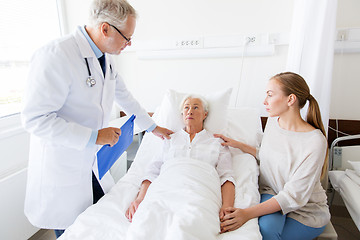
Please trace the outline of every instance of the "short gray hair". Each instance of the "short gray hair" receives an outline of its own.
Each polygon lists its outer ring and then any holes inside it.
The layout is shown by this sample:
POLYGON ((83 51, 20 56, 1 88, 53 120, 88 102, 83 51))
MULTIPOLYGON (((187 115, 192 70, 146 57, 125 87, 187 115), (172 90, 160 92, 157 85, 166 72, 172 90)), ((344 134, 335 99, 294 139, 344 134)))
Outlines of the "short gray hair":
POLYGON ((136 18, 137 15, 135 9, 125 0, 93 0, 90 9, 90 13, 89 17, 90 25, 96 27, 100 25, 101 23, 106 22, 120 28, 123 27, 127 20, 128 16, 132 16, 136 18))
POLYGON ((187 100, 191 98, 192 99, 200 99, 201 102, 205 112, 209 112, 209 108, 208 103, 202 96, 194 94, 189 94, 185 96, 182 101, 180 106, 178 107, 180 107, 180 111, 182 111, 184 105, 187 100))

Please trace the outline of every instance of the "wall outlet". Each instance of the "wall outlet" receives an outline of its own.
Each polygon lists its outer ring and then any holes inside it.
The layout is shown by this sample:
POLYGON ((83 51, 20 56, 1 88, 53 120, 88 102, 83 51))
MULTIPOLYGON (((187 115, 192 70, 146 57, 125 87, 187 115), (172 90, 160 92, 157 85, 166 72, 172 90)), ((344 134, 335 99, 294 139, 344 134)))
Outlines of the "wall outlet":
POLYGON ((334 147, 333 165, 333 167, 336 169, 341 169, 342 165, 342 147, 334 147))
POLYGON ((252 37, 247 37, 247 39, 246 40, 250 43, 254 43, 256 41, 256 37, 254 36, 250 36, 252 37))
POLYGON ((179 49, 187 49, 202 48, 203 46, 203 40, 200 36, 199 38, 189 38, 177 39, 175 42, 175 47, 179 49))

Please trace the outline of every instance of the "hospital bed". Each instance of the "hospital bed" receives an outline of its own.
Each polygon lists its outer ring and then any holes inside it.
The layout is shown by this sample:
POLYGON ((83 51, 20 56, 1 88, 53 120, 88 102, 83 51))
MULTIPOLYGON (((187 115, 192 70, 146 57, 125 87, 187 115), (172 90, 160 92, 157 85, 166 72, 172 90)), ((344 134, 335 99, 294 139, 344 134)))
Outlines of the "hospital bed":
MULTIPOLYGON (((90 207, 80 215, 61 237, 60 240, 94 239, 99 240, 122 239, 126 239, 127 230, 131 224, 125 216, 125 213, 130 204, 135 198, 138 192, 144 170, 145 170, 153 155, 157 152, 162 140, 152 134, 146 134, 143 138, 134 161, 128 171, 104 197, 96 204, 90 207)), ((258 166, 254 157, 248 154, 243 153, 237 149, 231 149, 236 185, 235 207, 245 208, 259 203, 260 198, 258 190, 258 177, 259 171, 258 166)), ((231 137, 236 138, 254 146, 258 146, 260 141, 262 132, 260 118, 257 110, 249 108, 242 108, 240 109, 227 109, 226 118, 221 120, 226 123, 225 134, 231 137)), ((216 235, 216 239, 240 240, 244 239, 255 240, 261 238, 257 219, 252 219, 235 231, 216 235)), ((171 127, 163 121, 155 118, 160 115, 158 109, 153 118, 160 126, 171 127)))
MULTIPOLYGON (((348 165, 348 163, 343 161, 342 166, 342 170, 333 170, 329 171, 329 179, 332 186, 341 196, 350 215, 358 229, 360 230, 360 201, 359 203, 360 195, 360 158, 354 161, 352 167, 348 165)), ((340 137, 334 140, 332 144, 330 149, 329 158, 330 168, 332 169, 334 157, 334 150, 335 146, 338 142, 355 139, 360 139, 360 135, 351 135, 353 136, 340 137)), ((335 192, 332 188, 333 191, 330 200, 330 205, 334 197, 335 192)))

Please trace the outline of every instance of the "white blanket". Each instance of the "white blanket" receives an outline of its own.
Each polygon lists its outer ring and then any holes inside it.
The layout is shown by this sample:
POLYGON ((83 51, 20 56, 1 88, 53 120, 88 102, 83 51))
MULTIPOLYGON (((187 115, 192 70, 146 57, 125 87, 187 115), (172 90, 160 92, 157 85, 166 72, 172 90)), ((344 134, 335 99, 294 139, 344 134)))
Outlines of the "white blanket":
POLYGON ((127 240, 179 240, 200 239, 215 240, 220 230, 219 212, 221 205, 221 193, 219 177, 214 167, 209 164, 191 158, 166 162, 163 164, 159 177, 151 184, 145 197, 134 216, 133 221, 129 228, 127 236, 127 240))
POLYGON ((358 185, 360 186, 360 176, 358 175, 357 175, 356 171, 350 169, 346 169, 345 172, 346 175, 358 185))
MULTIPOLYGON (((75 223, 67 229, 60 239, 63 240, 81 240, 85 239, 94 240, 124 240, 127 232, 131 224, 125 216, 125 212, 129 205, 134 200, 139 189, 139 185, 134 183, 139 176, 128 174, 123 178, 96 204, 90 207, 76 219, 75 223)), ((247 154, 234 155, 233 163, 233 167, 236 174, 236 186, 235 207, 239 207, 244 208, 255 204, 259 202, 259 194, 257 190, 258 172, 258 167, 254 158, 247 154)), ((250 240, 261 239, 257 219, 252 219, 235 231, 222 234, 218 234, 216 239, 221 240, 250 240)), ((219 200, 215 193, 210 195, 214 203, 219 200)), ((150 234, 155 234, 159 229, 161 225, 157 225, 150 234)), ((219 226, 210 227, 212 232, 219 231, 219 226)), ((193 198, 192 194, 183 195, 183 199, 193 198)), ((194 217, 200 211, 196 210, 192 211, 194 217)), ((162 219, 164 214, 160 213, 156 216, 162 219)), ((203 217, 201 221, 208 221, 203 217)), ((156 200, 160 203, 162 199, 156 200)), ((152 221, 149 224, 153 226, 152 221)), ((200 238, 206 240, 209 238, 200 238)), ((200 205, 204 202, 201 200, 200 205)), ((212 206, 210 209, 216 208, 212 206)), ((215 220, 210 221, 215 223, 215 220)), ((183 234, 187 234, 185 231, 183 234)))

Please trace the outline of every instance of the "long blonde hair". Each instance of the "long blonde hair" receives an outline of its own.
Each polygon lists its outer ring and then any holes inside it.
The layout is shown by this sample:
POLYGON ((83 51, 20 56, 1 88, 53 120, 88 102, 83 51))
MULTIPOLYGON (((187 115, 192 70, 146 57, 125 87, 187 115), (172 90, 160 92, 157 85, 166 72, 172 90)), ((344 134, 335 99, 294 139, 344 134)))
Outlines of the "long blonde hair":
MULTIPOLYGON (((291 72, 283 72, 285 73, 280 73, 272 77, 271 79, 276 79, 280 83, 282 90, 286 96, 293 94, 297 97, 299 106, 300 109, 304 107, 307 101, 309 101, 309 105, 307 113, 306 121, 315 128, 320 130, 326 138, 326 133, 322 122, 320 110, 319 106, 315 98, 310 94, 310 90, 305 80, 299 75, 295 73, 291 72)), ((324 177, 328 167, 328 148, 327 150, 322 169, 321 178, 324 177)))

